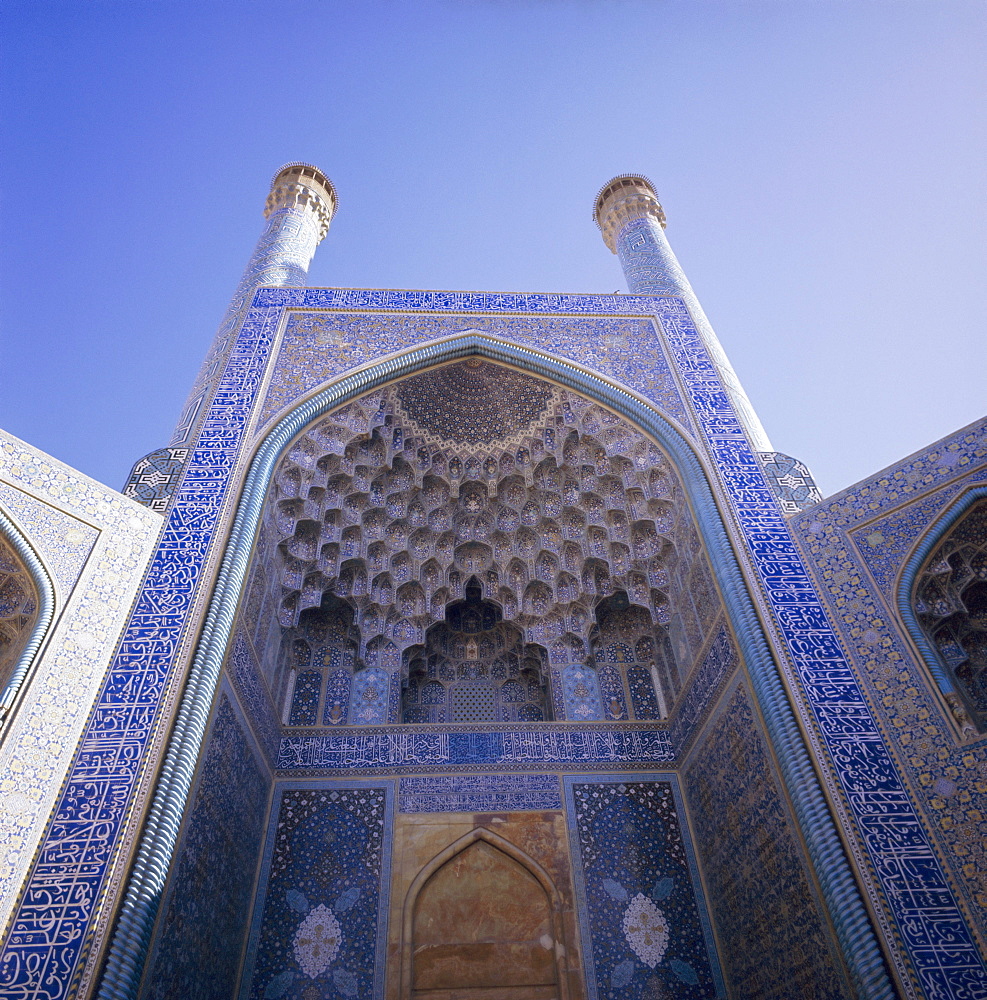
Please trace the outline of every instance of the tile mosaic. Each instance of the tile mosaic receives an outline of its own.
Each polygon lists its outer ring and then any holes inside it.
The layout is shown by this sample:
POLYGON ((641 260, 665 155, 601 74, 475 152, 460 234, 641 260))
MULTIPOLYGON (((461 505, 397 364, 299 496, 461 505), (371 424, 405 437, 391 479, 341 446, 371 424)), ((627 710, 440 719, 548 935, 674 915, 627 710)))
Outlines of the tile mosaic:
MULTIPOLYGON (((938 518, 967 487, 987 482, 987 421, 982 421, 825 501, 793 520, 792 527, 832 616, 881 727, 882 737, 897 758, 907 781, 910 799, 917 804, 941 860, 930 874, 925 868, 906 869, 904 858, 899 863, 900 878, 928 888, 928 899, 941 899, 947 885, 954 885, 986 947, 987 939, 987 827, 981 817, 987 805, 987 748, 982 740, 957 742, 948 710, 932 691, 935 683, 901 625, 896 606, 898 574, 916 545, 938 518), (939 863, 943 865, 950 881, 935 882, 939 863)), ((928 913, 916 913, 914 919, 930 942, 950 927, 951 915, 938 926, 931 906, 928 913)), ((934 970, 937 961, 933 949, 926 948, 926 960, 934 970)), ((941 969, 934 973, 941 981, 949 981, 950 971, 941 969)))
POLYGON ((175 997, 195 997, 204 1000, 224 1000, 234 994, 237 985, 271 784, 264 765, 257 760, 243 722, 226 691, 222 692, 205 749, 204 758, 167 892, 163 903, 140 994, 142 1000, 168 1000, 175 997))
POLYGON ((403 813, 456 812, 498 812, 560 809, 562 805, 558 776, 533 774, 473 775, 402 777, 400 781, 399 811, 403 813))
POLYGON ((59 598, 64 603, 78 578, 99 534, 94 526, 10 484, 0 481, 0 503, 32 542, 50 572, 59 598))
POLYGON ((350 782, 324 782, 309 786, 285 785, 277 787, 263 865, 266 875, 259 888, 240 1000, 304 1000, 335 997, 381 1000, 384 987, 384 962, 390 874, 389 861, 393 804, 392 783, 350 782))
MULTIPOLYGON (((623 312, 621 300, 614 297, 542 296, 530 295, 504 296, 467 293, 368 292, 345 290, 310 291, 306 305, 338 311, 291 314, 263 409, 262 420, 267 420, 315 387, 356 366, 413 345, 470 330, 478 330, 511 342, 525 343, 555 355, 569 356, 597 371, 616 378, 655 403, 674 420, 689 428, 689 419, 657 329, 646 317, 595 316, 588 322, 587 312, 623 312), (542 314, 536 323, 519 316, 481 315, 485 312, 511 312, 510 303, 516 303, 518 312, 536 311, 542 314), (553 302, 559 302, 561 312, 583 314, 574 316, 547 316, 553 302), (367 309, 414 309, 413 313, 358 312, 367 309), (436 315, 416 310, 454 310, 454 315, 436 315), (313 343, 332 350, 311 350, 313 343), (462 309, 480 314, 455 315, 462 309)), ((629 311, 639 311, 635 302, 629 311)))
POLYGON ((593 1000, 619 1000, 656 997, 707 998, 724 995, 693 855, 680 821, 681 809, 674 776, 620 776, 597 779, 568 775, 564 780, 567 812, 580 915, 588 996, 593 1000))
MULTIPOLYGON (((38 845, 92 701, 122 627, 132 594, 138 587, 162 522, 160 517, 12 437, 0 433, 0 463, 4 498, 39 549, 49 558, 64 604, 16 712, 7 722, 0 755, 0 893, 0 926, 6 926, 38 845)), ((49 951, 57 940, 59 891, 28 954, 49 951)), ((7 988, 22 968, 17 958, 14 965, 0 965, 0 990, 7 988)))
POLYGON ((813 889, 791 820, 779 789, 745 689, 741 686, 729 694, 697 743, 683 769, 683 785, 692 818, 696 848, 709 892, 708 898, 730 995, 768 1000, 811 997, 815 1000, 842 1000, 853 995, 836 956, 836 945, 813 889))
POLYGON ((657 728, 587 729, 559 729, 549 725, 524 730, 458 732, 441 731, 413 732, 403 729, 286 736, 282 740, 278 767, 283 770, 366 770, 461 766, 465 767, 492 766, 507 768, 543 768, 548 764, 583 766, 595 764, 608 765, 646 766, 671 761, 674 756, 667 732, 657 728))

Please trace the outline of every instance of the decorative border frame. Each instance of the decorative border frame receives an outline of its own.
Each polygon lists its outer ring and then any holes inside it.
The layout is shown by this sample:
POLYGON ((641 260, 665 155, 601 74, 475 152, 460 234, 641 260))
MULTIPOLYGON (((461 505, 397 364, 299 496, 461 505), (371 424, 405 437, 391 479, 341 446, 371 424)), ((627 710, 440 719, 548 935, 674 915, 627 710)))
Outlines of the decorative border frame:
POLYGON ((45 638, 53 620, 55 608, 55 590, 50 576, 42 560, 14 520, 0 506, 0 533, 12 546, 28 572, 37 590, 39 607, 37 620, 15 665, 8 682, 0 695, 0 725, 6 722, 45 638))

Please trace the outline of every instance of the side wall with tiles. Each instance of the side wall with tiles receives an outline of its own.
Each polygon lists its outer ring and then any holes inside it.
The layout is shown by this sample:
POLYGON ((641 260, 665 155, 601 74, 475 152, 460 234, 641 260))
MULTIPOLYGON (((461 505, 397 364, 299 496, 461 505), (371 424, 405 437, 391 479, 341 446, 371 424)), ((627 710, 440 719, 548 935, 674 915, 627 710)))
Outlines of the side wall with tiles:
MULTIPOLYGON (((952 890, 965 908, 982 952, 987 953, 987 736, 963 734, 944 699, 931 670, 904 624, 898 604, 909 581, 902 579, 906 565, 922 544, 940 537, 951 512, 962 507, 964 497, 987 486, 987 419, 963 429, 792 518, 792 530, 826 603, 886 743, 897 759, 910 797, 923 820, 952 890)), ((928 950, 940 952, 952 934, 949 926, 923 920, 928 950)))
MULTIPOLYGON (((0 759, 0 931, 6 927, 66 774, 90 707, 104 677, 162 526, 161 516, 7 434, 0 432, 0 509, 30 547, 51 584, 53 613, 9 715, 4 719, 0 759)), ((42 891, 36 905, 53 910, 52 900, 42 891)), ((113 735, 106 734, 107 749, 113 735)))
POLYGON ((225 682, 220 690, 172 870, 163 899, 141 990, 142 1000, 162 1000, 173 997, 195 997, 199 1000, 226 1000, 236 993, 271 789, 271 776, 230 688, 225 682))
POLYGON ((811 877, 809 865, 742 673, 738 671, 683 765, 682 775, 700 867, 706 885, 719 951, 730 996, 780 1000, 798 997, 832 1000, 853 996, 839 954, 837 944, 811 877))

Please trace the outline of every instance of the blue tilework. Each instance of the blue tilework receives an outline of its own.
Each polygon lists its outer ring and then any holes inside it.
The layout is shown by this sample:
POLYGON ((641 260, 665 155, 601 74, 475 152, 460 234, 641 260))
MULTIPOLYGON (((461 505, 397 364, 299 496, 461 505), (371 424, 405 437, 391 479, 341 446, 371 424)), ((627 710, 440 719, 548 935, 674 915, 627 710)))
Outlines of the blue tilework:
POLYGON ((856 544, 882 594, 893 604, 898 574, 905 560, 924 532, 958 495, 971 485, 987 483, 987 462, 969 474, 941 486, 931 494, 917 498, 907 505, 875 520, 868 520, 865 527, 851 528, 847 525, 849 535, 856 544))
POLYGON ((315 725, 317 721, 317 714, 322 684, 322 673, 318 671, 301 671, 296 678, 289 720, 289 725, 315 725))
POLYGON ((921 808, 958 892, 964 897, 972 913, 982 913, 987 891, 987 790, 987 740, 957 743, 947 711, 931 689, 930 672, 917 656, 896 615, 896 577, 918 543, 969 486, 987 481, 987 421, 982 422, 827 500, 792 521, 792 529, 803 548, 821 594, 826 598, 889 746, 899 755, 912 795, 921 808))
POLYGON ((669 721, 673 744, 681 758, 694 738, 704 716, 708 712, 739 664, 737 651, 725 627, 721 627, 713 638, 699 667, 690 679, 684 696, 676 707, 669 721))
POLYGON ((671 761, 674 752, 664 729, 598 729, 562 730, 540 725, 537 729, 483 732, 410 732, 406 730, 342 731, 316 735, 293 735, 283 737, 278 765, 282 769, 389 769, 448 765, 466 766, 543 767, 547 764, 584 766, 590 764, 641 766, 671 761))
POLYGON ((945 996, 987 981, 987 970, 929 839, 865 699, 858 680, 841 647, 761 467, 683 304, 673 302, 659 311, 675 359, 691 397, 737 517, 748 550, 794 667, 794 678, 820 736, 839 789, 881 886, 881 901, 891 915, 924 992, 929 996, 945 996))
POLYGON ((554 355, 570 357, 625 384, 647 398, 689 431, 691 422, 656 325, 648 318, 596 315, 589 324, 584 316, 550 316, 552 302, 559 304, 560 312, 585 313, 649 313, 640 302, 616 296, 486 295, 481 293, 403 292, 380 293, 351 290, 308 290, 305 306, 342 311, 325 313, 299 312, 290 316, 262 413, 263 422, 317 386, 354 367, 409 346, 467 330, 477 330, 511 342, 528 344, 554 355), (476 308, 481 312, 508 312, 516 302, 518 311, 543 314, 536 322, 513 316, 457 315, 458 310, 476 308), (366 313, 363 309, 415 309, 455 310, 452 315, 366 313), (327 349, 312 351, 313 342, 326 345, 327 349))
POLYGON ((683 770, 683 786, 689 804, 696 849, 705 878, 723 966, 732 996, 776 1000, 804 997, 816 1000, 841 1000, 852 995, 834 956, 835 940, 828 934, 806 872, 806 861, 798 847, 788 815, 771 770, 765 745, 744 689, 734 690, 725 706, 708 726, 683 770))
POLYGON ((822 497, 808 467, 797 459, 779 452, 759 452, 767 480, 786 515, 798 513, 807 509, 819 501, 822 497))
MULTIPOLYGON (((343 669, 331 670, 328 676, 323 717, 323 725, 340 725, 346 722, 349 703, 352 675, 349 670, 343 669)), ((331 653, 338 653, 336 649, 331 653)))
POLYGON ((313 986, 319 998, 354 998, 379 1000, 383 995, 393 791, 392 783, 325 783, 305 787, 283 786, 276 793, 243 982, 240 1000, 310 1000, 313 986), (306 947, 306 942, 319 937, 321 928, 321 948, 306 947))
POLYGON ((123 490, 124 494, 157 511, 164 512, 179 482, 189 454, 189 448, 174 448, 168 447, 151 452, 135 464, 123 490))
POLYGON ((387 672, 380 667, 367 667, 353 676, 349 718, 352 723, 358 725, 372 725, 388 722, 388 702, 389 680, 387 672))
POLYGON ((543 416, 551 400, 552 388, 548 383, 491 363, 481 363, 475 367, 457 366, 453 371, 425 372, 396 386, 395 393, 404 411, 421 427, 426 427, 440 439, 475 445, 500 441, 523 430, 543 416))
POLYGON ((262 767, 258 765, 241 721, 225 692, 221 696, 205 753, 201 773, 177 857, 177 862, 162 911, 141 994, 142 1000, 161 1000, 178 996, 214 1000, 224 1000, 234 993, 239 974, 241 951, 245 939, 257 857, 260 851, 270 782, 262 767))
MULTIPOLYGON (((221 384, 202 425, 202 431, 117 656, 109 672, 13 922, 14 930, 0 964, 0 987, 27 990, 44 981, 49 998, 63 997, 77 969, 94 911, 103 898, 107 868, 128 811, 188 612, 241 445, 241 439, 283 306, 300 309, 473 311, 490 313, 529 312, 547 319, 516 319, 516 342, 543 336, 552 355, 569 354, 649 395, 664 359, 663 342, 646 319, 632 353, 606 346, 618 318, 659 314, 675 359, 749 541, 751 552, 793 656, 797 676, 850 810, 886 894, 881 901, 892 915, 928 993, 965 989, 964 981, 984 975, 965 922, 859 691, 796 555, 781 514, 686 309, 677 300, 611 296, 261 289, 244 321, 221 384), (560 340, 543 332, 564 319, 579 333, 560 340), (845 686, 834 704, 831 681, 845 686), (937 946, 946 934, 952 944, 948 954, 937 946)), ((396 317, 394 334, 380 342, 380 353, 435 334, 487 324, 508 336, 514 329, 499 317, 396 317)), ((275 407, 279 409, 328 375, 297 372, 299 381, 275 407)), ((393 757, 376 743, 369 749, 370 767, 393 757)), ((659 380, 673 396, 675 383, 659 380)), ((296 371, 287 363, 284 380, 296 371)))
POLYGON ((272 765, 277 756, 281 734, 281 726, 273 705, 267 685, 262 679, 248 639, 238 627, 235 632, 230 655, 227 662, 226 671, 237 694, 246 711, 251 728, 264 750, 268 763, 272 765))
POLYGON ((632 665, 627 667, 628 688, 630 693, 635 718, 639 720, 660 718, 660 712, 656 698, 654 684, 651 674, 645 667, 638 665, 632 665))
POLYGON ((597 668, 604 711, 606 719, 614 721, 627 721, 628 715, 622 680, 618 669, 612 664, 602 663, 597 668))
POLYGON ((599 683, 595 670, 579 664, 571 664, 561 669, 563 697, 565 708, 565 717, 571 721, 582 722, 600 720, 604 718, 599 683))
POLYGON ((226 368, 225 376, 210 405, 186 475, 168 518, 114 661, 109 668, 20 901, 0 961, 0 990, 37 993, 44 982, 44 995, 53 999, 65 996, 88 940, 87 932, 97 904, 102 900, 108 868, 144 762, 144 752, 158 722, 162 696, 167 688, 192 601, 242 442, 241 433, 262 374, 280 311, 274 304, 255 308, 244 322, 226 368))
POLYGON ((321 236, 320 222, 305 206, 283 206, 269 215, 264 229, 245 268, 222 321, 193 384, 171 442, 175 445, 196 439, 195 431, 203 417, 203 407, 210 388, 220 375, 241 323, 251 304, 252 293, 261 285, 301 287, 305 284, 308 268, 321 236))
POLYGON ((502 774, 404 777, 400 779, 399 811, 404 813, 533 811, 561 809, 562 805, 558 775, 522 774, 502 774))
POLYGON ((649 1000, 653 997, 708 998, 725 995, 692 852, 679 818, 681 809, 674 777, 652 775, 630 780, 624 775, 600 780, 569 776, 564 782, 589 1000, 649 1000))

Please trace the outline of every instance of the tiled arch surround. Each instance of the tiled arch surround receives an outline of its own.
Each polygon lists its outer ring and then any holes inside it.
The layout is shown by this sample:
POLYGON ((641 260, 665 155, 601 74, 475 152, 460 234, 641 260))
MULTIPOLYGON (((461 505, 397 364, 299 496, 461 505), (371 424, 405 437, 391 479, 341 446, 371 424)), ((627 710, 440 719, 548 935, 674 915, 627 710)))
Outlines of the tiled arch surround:
MULTIPOLYGON (((710 474, 715 492, 726 488, 737 511, 742 534, 736 536, 769 593, 782 595, 770 576, 781 552, 791 565, 787 532, 690 324, 688 313, 677 300, 564 296, 496 296, 431 293, 377 293, 308 290, 295 292, 261 291, 234 350, 224 383, 206 423, 190 471, 172 512, 172 522, 201 532, 202 565, 193 572, 190 586, 171 579, 171 591, 187 602, 209 561, 210 525, 231 502, 238 473, 250 448, 246 426, 260 412, 260 424, 270 427, 287 408, 337 375, 378 358, 407 345, 469 329, 491 330, 491 340, 511 340, 575 357, 631 390, 623 400, 598 400, 623 412, 633 407, 634 394, 653 400, 687 436, 699 433, 700 449, 710 454, 718 473, 710 474), (308 336, 331 347, 305 370, 298 347, 308 336), (284 328, 278 328, 285 306, 296 310, 284 328), (664 333, 647 318, 650 313, 658 316, 664 333), (271 353, 279 355, 276 364, 266 365, 271 353), (362 338, 352 334, 358 327, 366 331, 362 338), (267 402, 261 403, 258 391, 263 387, 267 402), (768 532, 770 543, 755 536, 768 532), (569 324, 565 339, 558 332, 569 324)), ((784 697, 767 692, 757 661, 743 648, 748 670, 744 700, 755 697, 770 736, 761 742, 775 749, 789 789, 798 789, 801 775, 777 726, 785 714, 784 697)), ((811 677, 811 656, 796 642, 799 631, 817 636, 825 632, 808 592, 794 601, 798 615, 785 611, 781 633, 803 678, 811 677)), ((857 965, 855 978, 873 984, 869 995, 882 995, 880 961, 875 965, 857 926, 848 935, 842 930, 844 957, 857 965)), ((834 900, 831 873, 839 871, 813 843, 812 824, 796 790, 794 806, 822 876, 831 911, 842 909, 834 900)), ((918 962, 918 979, 925 984, 921 955, 906 934, 900 951, 890 956, 898 971, 898 982, 911 981, 906 966, 918 962)), ((883 789, 895 784, 896 765, 874 746, 872 780, 883 789)), ((822 727, 824 753, 834 746, 811 685, 803 690, 814 726, 822 727)), ((874 890, 878 913, 902 927, 906 916, 894 899, 874 890)), ((139 770, 122 769, 110 779, 121 787, 115 801, 128 802, 139 770)), ((948 910, 950 897, 934 854, 929 852, 928 878, 939 879, 938 899, 948 910)), ((75 970, 82 955, 76 944, 59 951, 59 968, 75 970)), ((126 810, 100 821, 101 836, 117 838, 126 810)), ((883 847, 860 832, 862 854, 876 863, 883 847)), ((851 816, 878 806, 878 798, 856 797, 849 801, 851 816)), ((966 976, 976 963, 957 960, 950 972, 932 970, 927 975, 966 976)), ((955 955, 969 955, 962 916, 954 906, 959 945, 955 955)), ((108 872, 105 867, 93 871, 93 899, 100 898, 108 872)), ((743 716, 732 687, 725 705, 736 717, 743 716)), ((68 918, 87 927, 92 914, 84 907, 68 918)), ((829 763, 838 800, 842 794, 840 768, 829 763)), ((168 564, 169 556, 161 549, 151 579, 168 564)), ((915 844, 928 843, 919 821, 914 820, 915 844)), ((796 570, 786 572, 789 592, 797 591, 796 570)), ((378 753, 379 744, 371 740, 358 752, 378 753)), ((44 955, 45 942, 32 941, 33 954, 44 955)), ((731 577, 718 566, 713 569, 721 583, 731 577)), ((749 641, 745 629, 734 630, 741 644, 749 641)), ((59 995, 61 978, 56 974, 51 995, 59 995)), ((489 745, 473 743, 476 753, 489 753, 489 745)), ((269 734, 258 727, 266 754, 269 734)), ((832 672, 840 658, 831 656, 826 670, 832 672)), ((697 760, 698 747, 684 749, 697 760)), ((20 914, 30 924, 30 907, 20 914)), ((170 660, 155 671, 173 669, 170 660)), ((743 757, 739 743, 731 752, 743 757)), ((121 926, 126 939, 128 915, 121 926)), ((236 701, 250 701, 241 691, 236 701)))
MULTIPOLYGON (((450 754, 464 753, 456 762, 471 770, 478 766, 495 772, 508 761, 513 737, 508 733, 487 732, 478 740, 479 733, 423 734, 419 740, 411 734, 391 735, 370 731, 355 737, 351 734, 343 737, 343 745, 334 742, 333 738, 319 735, 301 737, 296 733, 290 733, 280 738, 278 763, 289 769, 280 773, 298 775, 299 770, 325 774, 340 766, 351 772, 354 767, 379 771, 373 763, 388 765, 405 763, 415 770, 447 770, 450 757, 442 745, 455 744, 450 754), (439 745, 439 753, 445 755, 428 767, 427 749, 423 758, 423 745, 430 741, 439 745), (398 753, 406 755, 400 760, 380 756, 381 747, 387 744, 390 752, 400 745, 398 753)), ((611 725, 604 734, 603 727, 580 733, 543 732, 538 739, 533 740, 529 731, 524 738, 529 745, 516 758, 521 768, 535 766, 547 760, 572 764, 588 764, 596 768, 607 766, 653 767, 656 760, 670 761, 667 726, 653 724, 649 726, 638 726, 621 734, 611 725), (556 755, 560 742, 576 748, 569 761, 556 755)), ((720 629, 704 648, 704 660, 691 678, 693 699, 683 699, 681 709, 673 723, 686 736, 694 730, 696 721, 702 718, 735 672, 739 662, 727 630, 720 629)), ((826 919, 812 917, 800 931, 815 941, 815 950, 808 959, 808 976, 819 983, 828 982, 830 995, 842 995, 844 991, 840 984, 844 975, 840 960, 834 958, 823 927, 826 919)), ((538 786, 533 799, 515 788, 500 799, 502 779, 492 776, 486 784, 490 795, 483 804, 492 805, 500 801, 527 808, 544 799, 544 790, 538 786)), ((804 903, 813 896, 812 878, 798 871, 797 848, 789 858, 796 865, 788 879, 804 903)), ((773 979, 777 988, 784 989, 792 980, 781 968, 785 962, 778 957, 787 949, 781 944, 775 953, 774 968, 761 978, 773 979)), ((691 973, 683 970, 686 980, 676 980, 679 990, 695 985, 699 995, 711 987, 714 966, 708 966, 702 974, 702 985, 688 983, 691 973)), ((476 797, 457 798, 453 794, 450 809, 469 812, 479 804, 476 797)), ((242 690, 251 687, 247 676, 254 671, 242 666, 252 658, 245 650, 241 650, 239 674, 242 690)), ((442 802, 444 783, 455 779, 439 777, 432 791, 436 801, 442 802)), ((693 481, 706 481, 690 449, 686 449, 691 459, 693 481)), ((485 349, 493 353, 501 346, 495 343, 469 345, 468 349, 485 353, 485 349)), ((627 958, 611 963, 622 968, 617 974, 620 983, 627 974, 627 958)), ((653 973, 650 978, 639 977, 639 989, 654 988, 653 973)), ((782 827, 771 832, 772 839, 791 837, 782 827)), ((756 733, 747 731, 746 738, 755 740, 753 746, 764 747, 756 733)), ((695 967, 679 957, 680 970, 695 967)), ((746 701, 747 694, 735 691, 733 697, 746 701)), ((720 543, 719 555, 731 558, 720 543)), ((495 360, 517 362, 517 358, 502 357, 495 360)), ((809 912, 815 912, 816 903, 808 902, 809 912)), ((558 804, 550 793, 547 797, 550 804, 558 804)), ((777 792, 772 792, 776 805, 780 808, 777 792)), ((592 930, 586 927, 584 937, 591 936, 592 930)), ((599 959, 602 964, 606 954, 601 950, 599 959)), ((700 924, 694 922, 692 926, 697 934, 700 924)), ((595 987, 589 981, 585 986, 592 991, 595 987)), ((630 979, 623 986, 629 988, 634 979, 630 979)), ((772 964, 761 962, 762 969, 772 964)), ((252 989, 248 983, 243 989, 252 989)))

